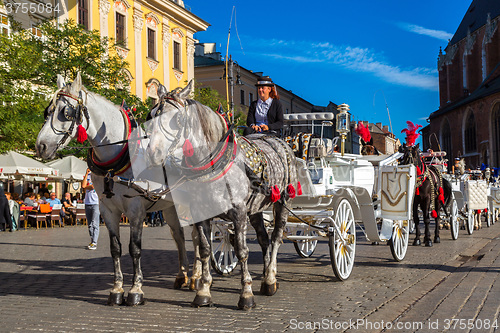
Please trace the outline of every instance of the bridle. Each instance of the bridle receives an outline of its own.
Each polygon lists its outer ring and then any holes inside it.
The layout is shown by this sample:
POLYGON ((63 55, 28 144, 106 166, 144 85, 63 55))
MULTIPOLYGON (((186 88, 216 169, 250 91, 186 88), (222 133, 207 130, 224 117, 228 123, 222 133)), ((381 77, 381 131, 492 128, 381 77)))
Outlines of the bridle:
POLYGON ((46 122, 48 118, 52 113, 51 123, 50 121, 51 128, 55 134, 63 134, 63 138, 57 143, 57 149, 64 145, 67 139, 72 137, 76 126, 82 124, 83 124, 83 117, 85 117, 87 125, 85 129, 86 131, 88 129, 90 117, 86 106, 84 105, 82 95, 82 90, 79 91, 79 95, 78 97, 72 94, 65 92, 61 89, 55 94, 55 98, 44 111, 44 118, 46 122), (55 127, 54 125, 55 109, 57 103, 62 97, 70 98, 78 102, 76 108, 66 100, 63 112, 64 120, 72 122, 68 130, 62 130, 55 127))

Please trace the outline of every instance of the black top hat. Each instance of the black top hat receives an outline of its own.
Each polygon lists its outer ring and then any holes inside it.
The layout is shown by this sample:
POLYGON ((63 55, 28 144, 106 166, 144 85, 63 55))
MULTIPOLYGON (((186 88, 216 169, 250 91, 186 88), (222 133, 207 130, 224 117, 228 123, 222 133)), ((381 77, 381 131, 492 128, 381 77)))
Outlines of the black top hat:
POLYGON ((269 76, 263 76, 258 79, 256 86, 274 86, 274 84, 272 80, 269 76))

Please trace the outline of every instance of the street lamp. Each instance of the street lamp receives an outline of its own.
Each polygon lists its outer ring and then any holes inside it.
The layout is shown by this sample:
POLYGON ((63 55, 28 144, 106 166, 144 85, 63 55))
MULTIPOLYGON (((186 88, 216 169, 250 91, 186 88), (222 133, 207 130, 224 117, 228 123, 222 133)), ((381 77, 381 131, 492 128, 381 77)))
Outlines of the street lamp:
POLYGON ((349 105, 348 105, 344 103, 336 107, 339 112, 336 116, 336 128, 337 132, 341 134, 341 156, 344 156, 345 146, 345 141, 347 133, 350 131, 350 114, 347 112, 351 109, 349 109, 349 105))

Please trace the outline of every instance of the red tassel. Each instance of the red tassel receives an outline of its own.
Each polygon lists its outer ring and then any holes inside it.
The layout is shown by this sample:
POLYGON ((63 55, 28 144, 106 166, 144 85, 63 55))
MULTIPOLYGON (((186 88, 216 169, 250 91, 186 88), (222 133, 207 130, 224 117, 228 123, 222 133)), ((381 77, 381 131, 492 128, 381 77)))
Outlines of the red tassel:
POLYGON ((420 176, 422 173, 421 168, 420 170, 419 166, 416 167, 417 171, 417 176, 420 176))
POLYGON ((478 215, 481 214, 481 210, 477 210, 477 213, 478 215))
POLYGON ((415 195, 419 195, 419 187, 417 187, 415 193, 415 195))
POLYGON ((289 197, 290 198, 292 199, 296 197, 296 192, 294 186, 291 184, 289 184, 287 188, 287 192, 289 197))
POLYGON ((444 192, 442 187, 440 187, 439 190, 438 200, 442 202, 443 204, 445 203, 444 192))
POLYGON ((186 139, 184 144, 183 147, 183 153, 185 157, 189 157, 193 156, 194 152, 193 146, 189 140, 190 139, 186 139))
POLYGON ((486 207, 484 210, 484 213, 487 213, 488 211, 488 209, 486 207))
POLYGON ((81 144, 82 143, 87 140, 88 135, 84 127, 80 124, 77 128, 77 142, 81 144))
POLYGON ((278 188, 277 185, 274 185, 272 188, 272 192, 270 198, 270 199, 273 203, 278 201, 280 198, 280 193, 278 188))
POLYGON ((298 196, 302 195, 302 188, 299 180, 297 188, 297 195, 300 195, 298 196))
POLYGON ((436 210, 433 210, 431 213, 432 218, 437 218, 438 214, 437 214, 436 210))

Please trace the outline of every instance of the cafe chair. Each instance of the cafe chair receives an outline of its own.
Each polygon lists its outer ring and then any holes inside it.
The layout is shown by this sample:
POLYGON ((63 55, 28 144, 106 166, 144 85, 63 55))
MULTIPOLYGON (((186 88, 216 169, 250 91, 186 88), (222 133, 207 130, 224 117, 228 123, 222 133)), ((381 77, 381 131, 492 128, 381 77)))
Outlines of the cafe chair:
POLYGON ((75 225, 76 225, 78 220, 82 221, 82 225, 86 225, 87 223, 87 221, 85 211, 85 204, 77 204, 76 207, 75 218, 74 216, 75 225))
POLYGON ((60 216, 60 212, 62 208, 62 204, 54 204, 51 211, 50 216, 51 225, 55 225, 56 220, 57 221, 59 222, 59 226, 62 227, 64 223, 63 219, 60 216))
POLYGON ((52 223, 50 220, 50 213, 51 211, 50 204, 40 204, 37 211, 30 211, 28 214, 28 219, 34 220, 36 224, 36 228, 39 229, 44 222, 45 224, 45 228, 47 228, 47 224, 50 223, 52 228, 53 227, 52 223))

